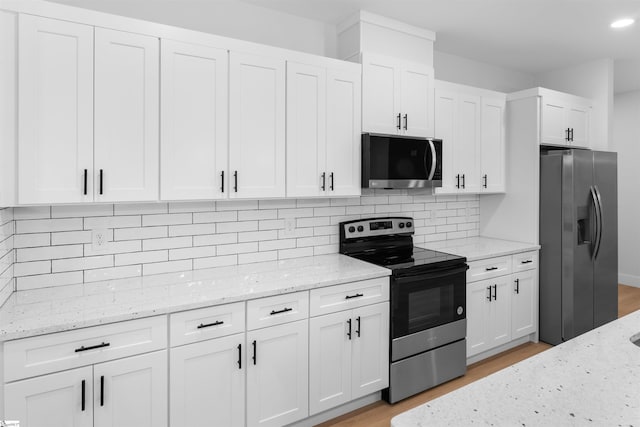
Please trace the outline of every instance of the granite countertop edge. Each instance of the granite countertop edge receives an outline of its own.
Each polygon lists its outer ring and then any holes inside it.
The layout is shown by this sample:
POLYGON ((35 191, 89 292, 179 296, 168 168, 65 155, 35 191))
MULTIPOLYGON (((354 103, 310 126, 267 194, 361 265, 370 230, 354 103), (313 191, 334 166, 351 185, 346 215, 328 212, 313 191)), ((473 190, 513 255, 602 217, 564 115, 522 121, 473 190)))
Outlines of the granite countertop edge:
POLYGON ((525 252, 540 250, 540 245, 532 243, 501 239, 492 238, 481 236, 472 237, 422 243, 417 246, 427 249, 431 249, 465 257, 469 263, 470 262, 490 258, 512 255, 525 252))

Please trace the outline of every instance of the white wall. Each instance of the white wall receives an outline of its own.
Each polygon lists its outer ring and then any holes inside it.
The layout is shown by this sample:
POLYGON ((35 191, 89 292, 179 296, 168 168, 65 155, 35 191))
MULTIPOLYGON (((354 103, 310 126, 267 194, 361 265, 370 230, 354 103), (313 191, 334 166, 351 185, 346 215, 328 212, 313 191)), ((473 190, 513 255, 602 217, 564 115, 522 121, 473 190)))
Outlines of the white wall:
POLYGON ((640 226, 637 221, 640 217, 640 200, 638 186, 638 162, 640 158, 640 90, 616 95, 614 103, 612 149, 618 152, 618 208, 619 230, 619 283, 640 287, 640 263, 637 256, 640 252, 640 226))
POLYGON ((442 52, 435 50, 434 57, 435 78, 441 80, 508 93, 530 88, 535 86, 535 80, 534 75, 489 64, 442 52))
POLYGON ((539 86, 572 94, 592 99, 594 103, 592 114, 593 122, 593 149, 609 150, 613 127, 613 101, 614 91, 613 86, 614 68, 612 59, 602 59, 570 67, 543 73, 536 75, 536 86, 539 86))
POLYGON ((332 57, 336 57, 336 31, 335 26, 312 20, 232 0, 219 0, 203 1, 195 7, 184 6, 180 1, 170 0, 156 0, 152 2, 137 0, 52 0, 53 2, 90 9, 214 34, 308 53, 332 57))

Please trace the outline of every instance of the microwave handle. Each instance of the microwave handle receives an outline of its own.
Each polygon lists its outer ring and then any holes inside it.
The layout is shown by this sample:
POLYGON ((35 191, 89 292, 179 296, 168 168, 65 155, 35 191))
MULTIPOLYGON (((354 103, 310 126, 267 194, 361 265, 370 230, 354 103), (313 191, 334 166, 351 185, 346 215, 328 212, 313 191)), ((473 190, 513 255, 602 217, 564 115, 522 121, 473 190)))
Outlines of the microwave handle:
MULTIPOLYGON (((428 180, 432 180, 435 173, 436 168, 437 164, 437 159, 436 152, 434 144, 432 140, 428 140, 430 147, 432 158, 431 169, 428 178, 428 180)), ((426 163, 426 155, 425 158, 425 167, 427 166, 426 163)))

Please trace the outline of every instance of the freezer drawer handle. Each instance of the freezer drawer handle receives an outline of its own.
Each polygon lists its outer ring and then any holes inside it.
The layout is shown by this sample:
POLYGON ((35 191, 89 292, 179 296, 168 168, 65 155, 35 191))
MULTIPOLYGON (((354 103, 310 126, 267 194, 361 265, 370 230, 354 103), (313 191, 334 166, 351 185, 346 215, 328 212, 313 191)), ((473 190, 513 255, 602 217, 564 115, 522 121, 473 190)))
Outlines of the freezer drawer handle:
POLYGON ((82 346, 79 348, 75 349, 75 352, 81 352, 110 346, 110 343, 101 342, 103 343, 96 345, 87 347, 83 346, 82 346))
POLYGON ((216 326, 220 325, 224 323, 224 321, 215 321, 215 322, 207 324, 205 324, 201 323, 201 324, 197 326, 197 329, 200 329, 209 327, 216 326))
POLYGON ((358 293, 354 295, 349 295, 345 296, 345 298, 346 300, 355 298, 362 297, 365 295, 361 293, 358 293))
POLYGON ((521 261, 521 264, 528 264, 533 262, 533 260, 529 259, 530 260, 525 260, 521 261))
POLYGON ((293 311, 293 308, 289 308, 285 307, 284 309, 280 310, 272 310, 270 313, 270 315, 273 315, 280 314, 288 312, 293 311))
POLYGON ((485 268, 485 271, 493 271, 498 269, 498 267, 492 266, 494 267, 489 267, 485 268))

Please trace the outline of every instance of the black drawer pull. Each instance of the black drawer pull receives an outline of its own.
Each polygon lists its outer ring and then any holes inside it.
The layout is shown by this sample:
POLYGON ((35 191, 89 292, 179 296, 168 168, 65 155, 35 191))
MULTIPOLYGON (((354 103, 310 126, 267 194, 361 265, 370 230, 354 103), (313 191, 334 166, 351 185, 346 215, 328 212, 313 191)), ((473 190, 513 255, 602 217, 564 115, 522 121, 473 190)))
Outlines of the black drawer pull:
POLYGON ((484 269, 486 270, 484 271, 491 271, 496 270, 499 268, 497 267, 488 267, 484 269))
POLYGON ((345 296, 345 299, 351 299, 360 297, 365 296, 361 293, 358 293, 354 295, 349 295, 345 296))
POLYGON ((293 311, 293 308, 284 308, 284 309, 276 311, 277 310, 272 310, 270 314, 270 315, 274 315, 288 312, 293 311))
POLYGON ((520 264, 528 264, 533 262, 533 260, 525 260, 520 262, 522 263, 520 264))
POLYGON ((207 327, 216 326, 220 325, 224 323, 224 321, 217 321, 212 323, 206 324, 201 324, 197 326, 197 329, 205 328, 207 327))
POLYGON ((76 349, 75 348, 75 352, 81 352, 110 346, 110 343, 101 342, 103 343, 96 345, 87 347, 81 346, 80 348, 76 349))

